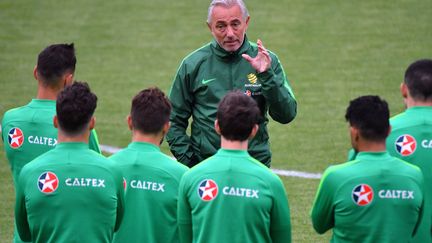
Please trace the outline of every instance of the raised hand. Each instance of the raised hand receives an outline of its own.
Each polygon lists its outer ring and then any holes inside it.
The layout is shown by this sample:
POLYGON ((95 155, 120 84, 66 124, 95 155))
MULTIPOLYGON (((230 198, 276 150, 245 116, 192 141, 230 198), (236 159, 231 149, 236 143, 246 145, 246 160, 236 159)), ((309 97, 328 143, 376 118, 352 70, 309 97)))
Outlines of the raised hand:
POLYGON ((271 58, 267 50, 263 45, 261 40, 259 38, 257 41, 258 50, 258 54, 253 58, 246 54, 242 54, 242 57, 248 61, 255 70, 259 73, 263 72, 269 69, 271 65, 271 58))

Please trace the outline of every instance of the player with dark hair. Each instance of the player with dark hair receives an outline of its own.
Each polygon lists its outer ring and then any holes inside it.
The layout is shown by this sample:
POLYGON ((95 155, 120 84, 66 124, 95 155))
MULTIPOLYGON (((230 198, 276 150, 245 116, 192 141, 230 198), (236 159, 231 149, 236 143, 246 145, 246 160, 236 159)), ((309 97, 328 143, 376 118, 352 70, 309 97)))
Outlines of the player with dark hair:
MULTIPOLYGON (((37 64, 34 69, 33 74, 38 83, 37 97, 25 106, 12 109, 6 112, 3 117, 1 128, 2 139, 5 144, 4 149, 11 168, 14 185, 16 187, 19 174, 23 166, 38 156, 54 148, 57 143, 57 130, 53 125, 53 118, 55 114, 55 101, 58 94, 65 86, 72 83, 76 64, 75 50, 73 44, 55 44, 47 47, 38 55, 37 64)), ((89 147, 99 153, 100 151, 96 133, 92 130, 89 141, 89 147)), ((14 242, 21 242, 16 233, 14 237, 14 242)))
POLYGON ((169 96, 173 106, 173 111, 170 118, 171 128, 167 135, 167 139, 172 153, 182 163, 190 167, 215 154, 220 146, 220 138, 214 129, 214 122, 216 118, 217 106, 220 101, 229 91, 240 90, 251 97, 257 102, 262 118, 258 123, 259 128, 257 136, 250 140, 248 151, 253 157, 269 167, 271 163, 271 155, 268 131, 267 132, 268 115, 277 122, 284 124, 291 122, 295 118, 297 111, 297 102, 279 59, 274 53, 266 49, 259 39, 256 44, 248 41, 246 34, 250 17, 243 0, 212 0, 208 10, 207 25, 214 38, 212 42, 200 48, 189 55, 182 61, 175 77, 169 96), (190 136, 186 133, 190 116, 192 117, 191 130, 190 136))
POLYGON ((181 242, 205 242, 209 243, 232 242, 291 242, 291 232, 290 215, 286 192, 280 178, 261 163, 250 156, 247 151, 249 139, 257 133, 260 111, 256 103, 253 99, 242 92, 230 92, 223 98, 218 107, 215 129, 221 136, 221 147, 215 155, 205 160, 184 175, 180 183, 178 209, 178 221, 181 242))
POLYGON ((402 159, 417 166, 422 170, 425 182, 425 199, 424 216, 418 230, 418 232, 412 242, 424 243, 428 243, 432 242, 432 178, 432 59, 417 60, 406 69, 404 81, 401 85, 401 92, 407 109, 402 113, 390 119, 392 131, 387 140, 387 149, 390 154, 394 156, 402 159))
POLYGON ((349 122, 349 126, 352 147, 358 152, 356 159, 343 164, 331 166, 324 173, 320 183, 311 213, 313 228, 321 234, 333 228, 332 242, 378 242, 382 243, 389 242, 408 242, 414 234, 421 218, 423 203, 423 177, 419 168, 391 156, 386 151, 385 140, 390 130, 388 104, 377 96, 363 96, 351 101, 344 118, 349 122))
POLYGON ((110 157, 122 171, 126 188, 125 201, 127 207, 122 225, 114 237, 114 242, 179 242, 176 209, 177 209, 178 189, 181 176, 189 169, 161 152, 159 146, 169 127, 169 118, 171 110, 171 105, 164 93, 157 88, 151 88, 140 91, 133 99, 131 110, 127 120, 129 128, 132 132, 132 141, 128 147, 110 157))
POLYGON ((67 86, 58 96, 56 107, 57 114, 54 118, 54 124, 58 129, 58 138, 59 144, 53 149, 40 156, 26 165, 22 170, 18 182, 15 212, 16 226, 22 240, 35 242, 112 242, 114 232, 119 228, 123 217, 124 193, 121 174, 112 162, 101 155, 89 149, 87 143, 89 135, 95 124, 93 114, 96 107, 97 97, 90 90, 86 83, 76 82, 70 86, 67 86))

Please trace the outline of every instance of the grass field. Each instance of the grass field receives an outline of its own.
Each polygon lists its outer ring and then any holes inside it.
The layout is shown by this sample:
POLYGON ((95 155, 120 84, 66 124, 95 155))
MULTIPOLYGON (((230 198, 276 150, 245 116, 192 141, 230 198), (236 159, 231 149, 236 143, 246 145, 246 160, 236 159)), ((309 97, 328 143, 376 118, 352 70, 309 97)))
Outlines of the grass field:
MULTIPOLYGON (((389 102, 392 115, 404 110, 399 95, 399 86, 406 68, 414 59, 432 57, 432 0, 409 1, 405 0, 324 1, 316 0, 246 0, 251 16, 248 36, 250 40, 262 39, 266 47, 277 53, 290 80, 298 101, 298 117, 289 125, 282 125, 275 122, 270 122, 270 132, 273 155, 273 167, 320 173, 331 164, 344 162, 349 144, 347 129, 343 116, 349 100, 363 94, 379 94, 389 102)), ((88 81, 99 98, 97 113, 97 128, 101 143, 122 147, 128 144, 130 136, 125 123, 131 97, 141 89, 151 86, 158 86, 167 92, 179 64, 184 56, 212 39, 205 23, 208 1, 196 0, 166 1, 148 0, 104 1, 100 0, 44 1, 2 0, 0 4, 0 114, 13 107, 24 105, 36 94, 36 83, 32 76, 37 54, 50 43, 75 42, 78 60, 76 79, 88 81)), ((312 231, 309 215, 318 180, 284 177, 284 181, 290 202, 294 242, 327 242, 331 234, 320 236, 312 231)), ((0 242, 10 242, 12 238, 14 194, 9 166, 4 155, 2 143, 0 147, 0 242)), ((163 144, 163 150, 168 153, 167 145, 163 144)))

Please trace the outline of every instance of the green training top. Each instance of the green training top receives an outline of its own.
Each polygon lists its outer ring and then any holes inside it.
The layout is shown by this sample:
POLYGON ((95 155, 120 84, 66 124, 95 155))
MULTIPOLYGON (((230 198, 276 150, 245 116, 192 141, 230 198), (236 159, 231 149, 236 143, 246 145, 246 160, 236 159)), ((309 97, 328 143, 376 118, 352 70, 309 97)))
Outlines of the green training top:
POLYGON ((364 243, 373 242, 385 243, 408 242, 414 233, 421 216, 423 199, 423 178, 419 168, 391 156, 386 152, 360 152, 355 160, 342 164, 329 167, 325 172, 319 186, 311 214, 314 229, 321 234, 332 228, 334 233, 330 242, 360 242, 364 243))
POLYGON ((245 150, 234 150, 220 149, 217 153, 185 173, 180 183, 178 209, 178 219, 181 242, 204 242, 208 243, 235 242, 291 242, 291 230, 289 206, 285 189, 280 179, 272 172, 262 164, 254 159, 245 150))
POLYGON ((215 154, 220 146, 220 136, 214 131, 214 123, 219 102, 229 91, 239 90, 252 97, 257 103, 263 116, 257 135, 249 143, 249 153, 257 160, 270 167, 271 157, 267 127, 268 120, 267 113, 276 121, 284 124, 293 120, 297 111, 297 103, 278 57, 273 53, 269 51, 272 60, 270 69, 259 74, 241 55, 246 53, 254 58, 257 54, 258 48, 256 44, 251 42, 245 37, 243 45, 235 52, 227 52, 214 41, 188 55, 181 63, 174 80, 169 95, 173 108, 170 119, 171 127, 167 135, 167 139, 172 153, 178 160, 189 167, 215 154), (188 120, 192 115, 191 136, 187 135, 188 120))
MULTIPOLYGON (((51 100, 33 99, 30 103, 24 106, 12 109, 6 112, 3 117, 1 126, 5 152, 11 168, 15 186, 22 167, 38 156, 54 148, 57 143, 57 130, 53 124, 53 119, 56 113, 56 100, 51 100)), ((96 132, 93 130, 90 136, 89 143, 89 148, 100 153, 96 132)))
MULTIPOLYGON (((16 187, 19 174, 21 170, 26 164, 34 159, 38 156, 54 148, 57 143, 57 130, 53 124, 53 118, 56 113, 56 100, 33 99, 31 102, 24 106, 12 109, 6 112, 3 117, 1 127, 5 153, 11 168, 14 185, 16 187)), ((89 148, 99 153, 100 151, 96 131, 92 130, 89 140, 89 148)), ((14 238, 14 243, 22 242, 15 231, 14 238)))
MULTIPOLYGON (((426 186, 427 185, 432 185, 432 107, 428 106, 429 107, 413 107, 408 109, 404 112, 392 118, 390 121, 392 128, 391 134, 387 139, 387 149, 391 155, 400 158, 417 166, 422 170, 426 186)), ((424 217, 413 242, 424 243, 432 242, 432 237, 431 233, 432 227, 432 186, 427 186, 425 189, 425 198, 424 217)))
POLYGON ((111 160, 115 161, 116 166, 122 171, 126 187, 125 194, 125 199, 126 209, 122 225, 119 230, 114 236, 114 242, 145 242, 149 243, 156 242, 178 242, 179 238, 178 234, 176 208, 177 210, 178 189, 181 177, 188 169, 187 167, 169 157, 161 152, 159 147, 149 143, 139 142, 132 142, 129 146, 110 157, 111 160))
POLYGON ((20 237, 25 241, 45 243, 80 242, 112 242, 114 232, 119 228, 123 216, 124 206, 124 193, 121 174, 111 161, 99 154, 89 149, 87 144, 69 142, 59 144, 52 150, 42 155, 25 166, 22 170, 19 178, 15 211, 16 224, 20 237))

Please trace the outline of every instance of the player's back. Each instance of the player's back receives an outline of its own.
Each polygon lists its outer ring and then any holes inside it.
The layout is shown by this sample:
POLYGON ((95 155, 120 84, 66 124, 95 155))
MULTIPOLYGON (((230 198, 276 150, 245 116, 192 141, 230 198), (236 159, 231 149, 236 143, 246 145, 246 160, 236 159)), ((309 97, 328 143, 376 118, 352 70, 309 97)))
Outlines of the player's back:
POLYGON ((329 190, 333 196, 332 205, 334 209, 334 222, 332 242, 408 242, 419 220, 423 199, 423 179, 419 169, 384 152, 369 153, 363 151, 357 155, 356 160, 329 168, 324 175, 323 190, 329 190))
POLYGON ((42 154, 54 148, 57 143, 57 130, 53 125, 53 118, 55 114, 55 100, 47 100, 33 99, 30 103, 24 106, 6 111, 2 120, 2 136, 5 146, 6 155, 10 164, 15 184, 22 167, 30 161, 42 154))
POLYGON ((125 149, 117 153, 110 157, 111 160, 115 161, 116 165, 122 172, 126 189, 125 196, 126 211, 122 225, 119 230, 115 235, 114 242, 178 242, 177 217, 177 209, 178 189, 181 177, 188 169, 188 168, 162 153, 157 146, 149 143, 137 142, 133 142, 125 149))
POLYGON ((42 155, 24 167, 19 180, 17 198, 17 227, 21 236, 31 234, 35 242, 111 242, 115 228, 119 226, 121 220, 123 207, 123 193, 121 175, 115 168, 112 162, 88 148, 86 143, 59 143, 56 148, 42 155), (30 229, 26 229, 26 220, 30 229))
POLYGON ((277 242, 273 235, 279 234, 286 242, 290 242, 290 220, 288 203, 285 191, 279 178, 261 163, 253 159, 245 150, 230 150, 220 149, 217 154, 202 162, 184 175, 181 182, 179 198, 179 217, 180 231, 184 225, 192 224, 193 242, 277 242), (189 220, 188 213, 192 216, 189 220))
MULTIPOLYGON (((392 126, 392 130, 386 142, 387 150, 394 156, 402 159, 417 166, 422 170, 426 186, 427 185, 431 185, 432 181, 432 107, 428 106, 424 106, 422 107, 411 107, 404 112, 394 117, 390 121, 392 126)), ((419 229, 419 233, 416 237, 414 242, 432 242, 432 236, 430 232, 432 222, 431 221, 432 208, 430 207, 432 199, 432 187, 428 186, 424 188, 426 195, 424 212, 425 216, 419 229)))

